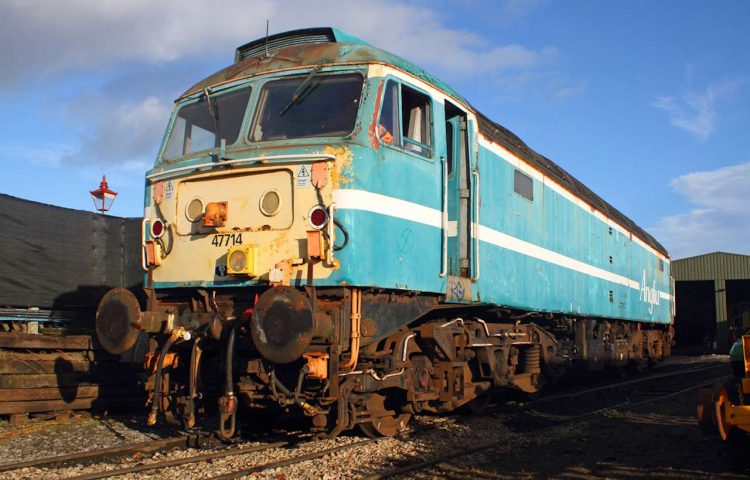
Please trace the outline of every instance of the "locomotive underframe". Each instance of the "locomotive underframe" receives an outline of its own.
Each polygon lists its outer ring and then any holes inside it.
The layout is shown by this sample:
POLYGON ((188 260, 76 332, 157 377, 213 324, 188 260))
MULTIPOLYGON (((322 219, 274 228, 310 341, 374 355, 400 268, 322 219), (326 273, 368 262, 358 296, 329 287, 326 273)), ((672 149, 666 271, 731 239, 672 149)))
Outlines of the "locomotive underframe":
MULTIPOLYGON (((286 363, 273 362, 260 353, 252 329, 255 304, 268 288, 223 291, 191 290, 147 291, 146 310, 140 314, 142 330, 151 331, 146 366, 153 373, 147 384, 152 404, 149 422, 154 423, 160 411, 192 428, 200 411, 218 400, 222 436, 230 438, 234 433, 237 409, 298 409, 312 419, 312 428, 322 435, 334 435, 358 425, 369 435, 393 435, 404 427, 412 414, 420 412, 447 412, 466 405, 481 410, 495 396, 514 392, 531 396, 568 371, 644 365, 669 356, 672 339, 671 327, 592 318, 576 318, 550 313, 516 311, 491 305, 444 304, 439 296, 375 289, 309 287, 298 291, 308 299, 314 319, 314 333, 293 338, 294 348, 302 347, 300 356, 286 363)), ((284 352, 293 344, 283 343, 284 352)), ((282 329, 292 328, 280 323, 282 329)))

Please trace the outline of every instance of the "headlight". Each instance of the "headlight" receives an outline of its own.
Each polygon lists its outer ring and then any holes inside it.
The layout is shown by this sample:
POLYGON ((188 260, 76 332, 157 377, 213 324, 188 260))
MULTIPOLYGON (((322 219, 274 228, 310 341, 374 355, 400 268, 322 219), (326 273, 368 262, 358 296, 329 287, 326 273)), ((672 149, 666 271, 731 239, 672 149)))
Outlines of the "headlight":
POLYGON ((241 250, 234 250, 229 256, 228 262, 230 271, 243 271, 247 263, 247 256, 245 252, 241 250))
POLYGON ((185 214, 187 218, 190 222, 194 222, 201 219, 204 212, 204 205, 203 201, 199 198, 193 198, 187 205, 185 210, 185 214))
POLYGON ((260 201, 260 209, 262 213, 266 216, 272 216, 277 214, 281 208, 282 201, 279 193, 275 190, 269 190, 262 194, 260 201))
POLYGON ((252 277, 257 277, 257 247, 253 245, 242 245, 240 246, 230 247, 227 252, 227 272, 231 275, 246 275, 252 277))

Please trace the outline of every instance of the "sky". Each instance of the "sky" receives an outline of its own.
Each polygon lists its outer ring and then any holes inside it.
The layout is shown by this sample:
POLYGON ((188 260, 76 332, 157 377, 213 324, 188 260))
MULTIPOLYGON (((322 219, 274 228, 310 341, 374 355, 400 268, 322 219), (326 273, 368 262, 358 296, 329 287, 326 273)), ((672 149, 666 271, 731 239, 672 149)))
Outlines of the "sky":
POLYGON ((97 188, 103 174, 118 195, 110 214, 121 216, 142 216, 144 173, 152 166, 176 97, 199 80, 232 63, 235 47, 265 35, 266 19, 272 34, 292 29, 321 26, 336 27, 418 64, 454 87, 480 111, 520 136, 531 147, 553 160, 657 238, 676 259, 716 251, 750 254, 750 28, 750 2, 743 0, 702 1, 682 0, 452 0, 307 1, 289 0, 121 0, 0 0, 0 193, 70 208, 94 210, 88 191, 97 188))

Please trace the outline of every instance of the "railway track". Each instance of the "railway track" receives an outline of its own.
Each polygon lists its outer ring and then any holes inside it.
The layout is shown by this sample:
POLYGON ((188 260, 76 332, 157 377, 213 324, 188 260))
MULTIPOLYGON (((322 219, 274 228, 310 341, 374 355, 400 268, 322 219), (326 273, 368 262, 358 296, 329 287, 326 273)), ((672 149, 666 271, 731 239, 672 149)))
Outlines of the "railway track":
POLYGON ((723 363, 704 366, 690 367, 668 372, 652 374, 630 379, 613 382, 606 382, 602 385, 598 385, 593 387, 555 394, 547 395, 526 403, 526 406, 532 406, 562 399, 569 399, 593 393, 616 389, 634 385, 642 384, 651 381, 665 379, 717 369, 727 369, 727 365, 723 363))
POLYGON ((26 461, 0 465, 0 473, 27 468, 57 467, 75 463, 91 463, 103 459, 110 460, 126 456, 138 454, 146 454, 173 448, 198 448, 201 444, 201 440, 207 438, 197 435, 185 435, 132 444, 112 447, 81 452, 49 458, 26 461))
MULTIPOLYGON (((524 430, 524 436, 536 435, 581 422, 596 416, 629 409, 643 405, 659 402, 673 397, 697 390, 704 387, 725 381, 731 375, 722 375, 671 391, 645 391, 649 398, 636 401, 627 400, 616 404, 590 410, 563 420, 557 420, 549 422, 524 430)), ((456 476, 456 472, 450 472, 446 469, 455 469, 455 466, 449 467, 450 463, 456 459, 489 450, 501 445, 506 440, 486 442, 449 453, 436 455, 429 459, 413 462, 363 477, 368 480, 380 480, 404 476, 435 467, 429 472, 429 476, 442 477, 456 476)), ((656 379, 674 378, 685 374, 714 370, 720 366, 697 368, 665 374, 656 375, 643 379, 636 379, 606 386, 601 386, 565 395, 560 395, 550 399, 542 399, 528 404, 537 405, 550 400, 566 398, 571 399, 589 393, 652 381, 656 379)), ((725 369, 726 365, 720 365, 725 369)))
MULTIPOLYGON (((225 446, 219 450, 180 458, 173 458, 106 470, 86 473, 71 478, 78 480, 90 480, 128 475, 137 475, 146 472, 199 464, 234 457, 253 455, 258 456, 275 449, 291 453, 290 456, 270 461, 251 461, 249 465, 229 469, 222 474, 206 477, 215 480, 233 479, 256 474, 264 471, 285 467, 320 458, 340 452, 372 445, 387 438, 353 440, 349 443, 327 446, 317 441, 294 445, 287 441, 270 442, 238 448, 225 446)), ((139 453, 144 454, 174 448, 200 448, 206 445, 206 438, 194 435, 162 439, 149 442, 13 464, 0 465, 0 472, 8 472, 22 468, 63 466, 71 463, 92 462, 99 460, 111 460, 139 453)), ((571 399, 596 392, 634 386, 646 383, 714 370, 719 368, 726 369, 726 364, 698 367, 690 367, 671 372, 659 373, 643 377, 595 386, 587 389, 560 393, 529 402, 523 405, 525 409, 553 401, 571 399)), ((525 433, 533 434, 575 422, 610 411, 657 401, 689 391, 719 380, 715 379, 672 392, 661 393, 637 402, 625 402, 596 409, 574 416, 563 422, 531 428, 525 433)), ((495 446, 499 442, 488 442, 445 455, 441 455, 373 475, 366 478, 386 478, 420 470, 495 446)), ((447 417, 430 424, 409 428, 397 437, 413 436, 433 430, 448 421, 456 421, 456 417, 447 417)))
MULTIPOLYGON (((291 446, 290 442, 282 441, 240 448, 227 448, 220 451, 196 455, 184 458, 171 459, 117 469, 90 473, 70 478, 69 480, 95 480, 145 472, 211 461, 232 456, 238 456, 253 453, 261 453, 267 450, 276 449, 284 449, 291 446)), ((282 467, 320 458, 333 453, 377 442, 381 438, 368 438, 341 445, 325 448, 308 453, 270 462, 262 463, 216 476, 208 477, 212 480, 225 480, 238 478, 268 470, 282 467)), ((407 429, 398 436, 404 436, 432 429, 447 420, 443 420, 430 425, 407 429)))

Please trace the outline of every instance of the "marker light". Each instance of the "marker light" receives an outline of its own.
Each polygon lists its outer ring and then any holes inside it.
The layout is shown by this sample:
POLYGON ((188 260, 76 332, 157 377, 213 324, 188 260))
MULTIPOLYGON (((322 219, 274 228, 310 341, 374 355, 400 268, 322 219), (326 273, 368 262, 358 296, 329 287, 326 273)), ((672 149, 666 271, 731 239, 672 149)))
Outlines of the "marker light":
POLYGON ((326 209, 323 205, 315 205, 310 211, 308 215, 308 221, 311 227, 318 230, 324 228, 328 221, 328 213, 326 209))
POLYGON ((166 229, 166 226, 163 220, 160 219, 156 219, 151 222, 150 231, 152 237, 156 239, 162 237, 166 229))

